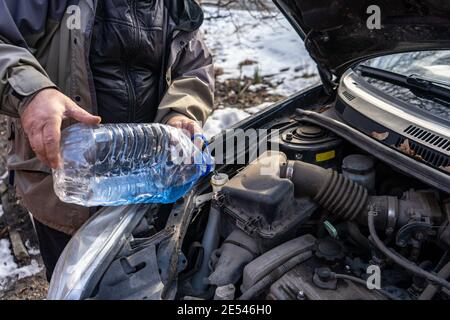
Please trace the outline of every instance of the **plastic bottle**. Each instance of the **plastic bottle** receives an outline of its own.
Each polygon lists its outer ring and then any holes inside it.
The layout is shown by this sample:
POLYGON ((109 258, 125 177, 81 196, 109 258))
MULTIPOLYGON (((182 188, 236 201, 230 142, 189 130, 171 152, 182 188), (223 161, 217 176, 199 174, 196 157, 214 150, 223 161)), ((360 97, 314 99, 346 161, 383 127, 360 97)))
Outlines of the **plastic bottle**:
POLYGON ((182 130, 159 124, 112 124, 93 126, 77 124, 63 130, 61 140, 61 163, 58 169, 53 170, 54 188, 56 194, 64 202, 87 206, 113 206, 140 203, 172 203, 184 196, 201 177, 210 173, 213 169, 213 160, 207 148, 202 152, 182 130))

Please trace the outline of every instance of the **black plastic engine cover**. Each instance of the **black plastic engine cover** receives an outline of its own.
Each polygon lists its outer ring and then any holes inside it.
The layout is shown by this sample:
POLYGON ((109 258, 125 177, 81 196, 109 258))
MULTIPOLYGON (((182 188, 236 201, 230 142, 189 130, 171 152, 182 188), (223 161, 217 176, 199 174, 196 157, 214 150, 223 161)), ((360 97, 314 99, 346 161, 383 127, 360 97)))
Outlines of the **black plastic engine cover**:
POLYGON ((294 185, 290 180, 279 178, 279 166, 287 161, 286 156, 280 152, 267 152, 261 156, 239 173, 222 189, 223 201, 223 207, 229 221, 247 233, 269 241, 266 246, 271 246, 288 237, 300 223, 309 217, 316 208, 315 204, 307 198, 294 199, 294 185))

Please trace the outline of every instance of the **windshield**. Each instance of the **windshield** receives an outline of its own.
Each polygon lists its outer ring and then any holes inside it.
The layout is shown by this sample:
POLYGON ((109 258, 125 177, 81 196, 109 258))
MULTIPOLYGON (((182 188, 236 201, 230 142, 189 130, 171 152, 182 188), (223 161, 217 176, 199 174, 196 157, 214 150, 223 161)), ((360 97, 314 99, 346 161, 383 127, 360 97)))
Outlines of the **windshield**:
POLYGON ((441 51, 433 51, 413 52, 396 54, 380 57, 366 61, 364 65, 389 71, 408 76, 415 75, 421 78, 425 78, 440 83, 445 84, 450 86, 450 50, 441 51))
MULTIPOLYGON (((404 53, 384 56, 364 61, 361 65, 379 69, 399 74, 408 77, 414 75, 415 77, 424 78, 436 82, 438 86, 445 87, 450 86, 450 50, 441 50, 439 51, 428 51, 404 53)), ((364 77, 367 82, 390 96, 407 104, 411 110, 430 115, 440 121, 450 123, 450 110, 449 103, 439 99, 434 99, 434 95, 422 96, 404 86, 394 84, 371 77, 364 77)))

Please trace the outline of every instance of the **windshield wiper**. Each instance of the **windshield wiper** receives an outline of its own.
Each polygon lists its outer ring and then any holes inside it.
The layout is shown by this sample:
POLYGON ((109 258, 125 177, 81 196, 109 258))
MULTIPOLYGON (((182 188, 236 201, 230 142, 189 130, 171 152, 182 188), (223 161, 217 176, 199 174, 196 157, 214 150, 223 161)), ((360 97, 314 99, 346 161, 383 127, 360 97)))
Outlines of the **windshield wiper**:
POLYGON ((441 82, 437 82, 414 75, 407 76, 392 72, 376 68, 361 65, 356 68, 361 74, 361 75, 387 82, 410 89, 416 95, 442 103, 449 106, 450 100, 450 87, 441 82))

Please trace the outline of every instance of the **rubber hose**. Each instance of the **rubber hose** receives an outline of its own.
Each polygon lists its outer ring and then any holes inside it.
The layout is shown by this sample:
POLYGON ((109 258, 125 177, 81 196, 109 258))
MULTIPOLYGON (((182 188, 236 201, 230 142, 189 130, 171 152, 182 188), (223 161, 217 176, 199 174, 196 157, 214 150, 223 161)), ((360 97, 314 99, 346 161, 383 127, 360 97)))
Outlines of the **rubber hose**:
POLYGON ((294 185, 296 195, 309 196, 312 200, 338 217, 347 220, 353 220, 357 218, 368 202, 368 192, 364 187, 331 169, 328 170, 318 166, 298 161, 291 161, 286 164, 282 165, 280 169, 280 178, 286 178, 288 173, 289 167, 292 166, 293 172, 290 178, 294 185))
MULTIPOLYGON (((434 284, 429 284, 422 293, 419 297, 418 300, 431 300, 438 291, 439 291, 440 287, 434 284)), ((450 276, 450 262, 448 262, 437 274, 438 276, 443 278, 444 279, 448 279, 450 276)))
POLYGON ((249 300, 253 298, 258 295, 268 287, 276 281, 293 268, 307 259, 312 255, 310 251, 304 252, 292 258, 283 264, 278 267, 258 281, 242 294, 237 300, 249 300))
POLYGON ((448 289, 450 289, 450 283, 444 279, 419 267, 412 262, 401 256, 397 253, 391 250, 381 241, 376 232, 374 220, 376 213, 371 210, 368 214, 368 225, 371 237, 377 248, 390 259, 395 263, 414 274, 418 276, 426 278, 430 281, 435 283, 448 289))
POLYGON ((366 249, 370 249, 370 245, 368 240, 361 232, 358 226, 355 222, 349 221, 347 221, 346 224, 347 230, 352 240, 366 249))

